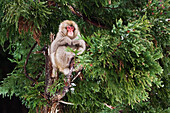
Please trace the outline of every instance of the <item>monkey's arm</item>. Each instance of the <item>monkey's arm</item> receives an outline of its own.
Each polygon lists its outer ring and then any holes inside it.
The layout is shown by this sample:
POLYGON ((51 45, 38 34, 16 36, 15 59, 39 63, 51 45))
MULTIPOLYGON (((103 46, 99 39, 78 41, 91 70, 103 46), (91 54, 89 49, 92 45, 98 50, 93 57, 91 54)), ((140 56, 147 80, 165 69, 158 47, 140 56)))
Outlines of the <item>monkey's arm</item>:
POLYGON ((71 45, 71 39, 68 37, 67 36, 60 38, 56 37, 56 39, 52 42, 51 47, 51 53, 56 52, 56 50, 57 50, 59 46, 70 45, 71 45))
POLYGON ((82 54, 85 50, 86 49, 86 45, 84 40, 73 40, 72 43, 73 45, 78 47, 78 52, 79 50, 78 55, 82 54))

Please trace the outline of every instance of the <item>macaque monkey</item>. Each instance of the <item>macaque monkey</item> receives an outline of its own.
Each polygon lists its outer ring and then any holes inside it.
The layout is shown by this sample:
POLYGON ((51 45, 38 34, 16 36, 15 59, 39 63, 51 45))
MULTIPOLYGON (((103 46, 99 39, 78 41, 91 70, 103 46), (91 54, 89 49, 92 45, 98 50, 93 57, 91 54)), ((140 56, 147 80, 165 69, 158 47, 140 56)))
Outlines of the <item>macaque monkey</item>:
POLYGON ((66 20, 59 25, 59 31, 55 39, 51 44, 49 51, 53 69, 52 73, 52 77, 56 77, 56 70, 59 69, 59 71, 65 73, 63 74, 68 75, 69 73, 69 67, 72 59, 74 58, 75 54, 72 52, 67 51, 67 47, 69 47, 74 50, 78 50, 77 56, 78 55, 82 54, 85 50, 86 47, 85 42, 84 40, 79 38, 80 37, 80 33, 78 27, 78 26, 74 21, 66 20))

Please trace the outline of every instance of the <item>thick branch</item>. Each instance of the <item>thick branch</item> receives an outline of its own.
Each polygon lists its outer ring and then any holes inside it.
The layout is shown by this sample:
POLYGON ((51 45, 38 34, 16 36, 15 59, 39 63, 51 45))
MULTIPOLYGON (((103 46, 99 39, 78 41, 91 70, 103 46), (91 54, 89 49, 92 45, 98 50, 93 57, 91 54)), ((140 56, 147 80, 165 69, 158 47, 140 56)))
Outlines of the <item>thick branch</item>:
POLYGON ((51 64, 50 59, 48 54, 48 50, 46 46, 45 55, 45 94, 47 97, 48 93, 48 87, 52 84, 51 73, 51 64))
POLYGON ((73 14, 77 15, 78 17, 82 17, 83 19, 84 20, 93 25, 97 27, 104 28, 106 29, 107 27, 103 25, 102 25, 99 23, 97 23, 88 19, 86 16, 81 14, 80 12, 76 11, 74 7, 70 5, 69 6, 70 11, 71 10, 73 14))
POLYGON ((29 59, 31 53, 37 44, 37 41, 32 47, 27 56, 24 67, 24 72, 26 77, 32 81, 36 82, 37 81, 28 75, 26 67, 28 63, 28 59, 29 59))
POLYGON ((70 83, 71 85, 71 76, 73 71, 74 65, 74 61, 73 59, 70 65, 71 69, 70 67, 70 71, 69 74, 65 77, 67 78, 66 82, 66 86, 64 86, 63 90, 58 93, 58 94, 53 97, 52 102, 60 101, 65 95, 69 90, 70 86, 71 87, 70 83))

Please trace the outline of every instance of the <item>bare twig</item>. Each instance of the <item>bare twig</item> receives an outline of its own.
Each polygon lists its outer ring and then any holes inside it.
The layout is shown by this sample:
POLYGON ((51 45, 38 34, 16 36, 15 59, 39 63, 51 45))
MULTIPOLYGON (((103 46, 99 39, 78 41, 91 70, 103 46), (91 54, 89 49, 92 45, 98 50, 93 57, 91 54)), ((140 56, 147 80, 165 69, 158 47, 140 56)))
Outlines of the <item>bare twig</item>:
POLYGON ((71 82, 75 82, 74 81, 81 73, 82 72, 78 72, 78 74, 73 78, 71 82))
POLYGON ((37 45, 37 41, 32 47, 28 54, 25 62, 24 69, 25 76, 29 79, 34 82, 35 82, 37 81, 28 75, 26 67, 28 63, 28 60, 32 51, 35 47, 37 45))
POLYGON ((104 104, 105 106, 111 109, 115 109, 116 108, 112 106, 105 103, 104 104))
POLYGON ((61 100, 58 102, 69 105, 74 105, 74 103, 68 102, 66 102, 61 100))

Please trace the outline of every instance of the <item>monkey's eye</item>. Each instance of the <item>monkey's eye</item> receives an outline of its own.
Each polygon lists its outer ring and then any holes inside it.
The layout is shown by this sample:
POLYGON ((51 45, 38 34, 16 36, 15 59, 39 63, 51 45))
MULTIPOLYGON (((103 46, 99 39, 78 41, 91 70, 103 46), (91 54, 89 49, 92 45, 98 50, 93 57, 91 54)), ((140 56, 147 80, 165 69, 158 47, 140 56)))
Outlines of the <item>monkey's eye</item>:
POLYGON ((73 31, 74 29, 74 27, 72 26, 67 26, 67 30, 68 30, 71 31, 69 30, 73 31))

